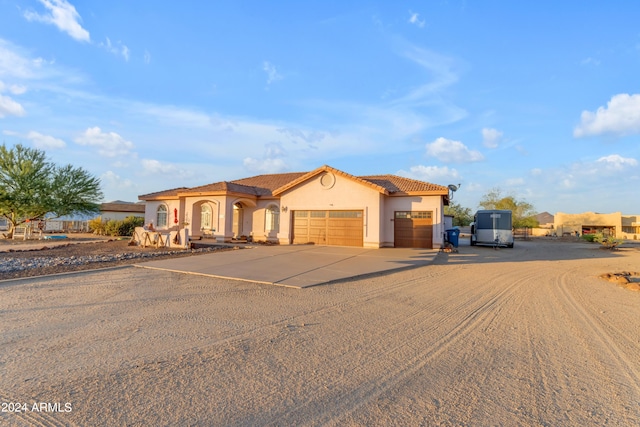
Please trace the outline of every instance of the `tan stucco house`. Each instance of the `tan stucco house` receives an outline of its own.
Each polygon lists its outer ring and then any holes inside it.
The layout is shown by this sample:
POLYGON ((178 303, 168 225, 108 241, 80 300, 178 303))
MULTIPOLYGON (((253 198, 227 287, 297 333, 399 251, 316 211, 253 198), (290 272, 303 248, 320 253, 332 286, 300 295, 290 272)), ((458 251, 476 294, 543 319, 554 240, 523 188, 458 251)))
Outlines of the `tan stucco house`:
POLYGON ((591 212, 586 212, 578 214, 571 214, 559 212, 554 216, 554 227, 558 235, 579 233, 583 234, 602 233, 620 238, 637 240, 640 236, 640 215, 624 215, 620 212, 609 213, 607 214, 591 212))
POLYGON ((153 223, 157 230, 187 229, 189 237, 211 237, 221 242, 244 236, 255 241, 269 241, 284 244, 311 244, 366 247, 371 248, 396 247, 439 248, 443 242, 444 220, 443 208, 449 203, 449 191, 447 187, 393 175, 355 176, 326 165, 309 172, 270 174, 214 183, 192 188, 177 188, 138 196, 145 204, 145 224, 153 223))

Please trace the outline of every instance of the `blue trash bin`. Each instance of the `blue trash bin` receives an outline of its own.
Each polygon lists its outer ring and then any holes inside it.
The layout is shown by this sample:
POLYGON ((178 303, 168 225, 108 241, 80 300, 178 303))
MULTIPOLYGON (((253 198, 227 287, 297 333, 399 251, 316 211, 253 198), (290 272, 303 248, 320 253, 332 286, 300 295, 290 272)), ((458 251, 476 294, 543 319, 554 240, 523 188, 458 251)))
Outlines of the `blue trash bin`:
POLYGON ((460 230, 458 229, 447 229, 449 230, 445 230, 447 241, 453 245, 453 247, 457 248, 459 243, 459 238, 460 230))

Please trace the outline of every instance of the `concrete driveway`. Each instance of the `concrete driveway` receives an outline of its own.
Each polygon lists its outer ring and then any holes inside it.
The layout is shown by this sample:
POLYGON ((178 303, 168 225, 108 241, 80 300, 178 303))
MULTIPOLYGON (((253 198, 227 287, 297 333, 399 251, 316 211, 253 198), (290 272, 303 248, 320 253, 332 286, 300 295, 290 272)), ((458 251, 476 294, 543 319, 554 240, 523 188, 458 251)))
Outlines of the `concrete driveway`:
POLYGON ((135 266, 141 267, 222 278, 226 278, 298 288, 304 288, 374 273, 380 273, 407 268, 413 268, 426 265, 433 261, 438 250, 390 248, 372 249, 307 245, 283 245, 281 246, 256 246, 230 251, 141 263, 135 266))

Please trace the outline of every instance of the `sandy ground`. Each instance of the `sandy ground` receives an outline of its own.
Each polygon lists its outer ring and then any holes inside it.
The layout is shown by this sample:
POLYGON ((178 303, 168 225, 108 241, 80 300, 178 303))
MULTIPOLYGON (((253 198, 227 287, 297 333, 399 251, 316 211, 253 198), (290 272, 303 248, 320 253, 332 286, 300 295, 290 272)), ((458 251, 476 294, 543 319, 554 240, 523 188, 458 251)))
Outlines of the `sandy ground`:
POLYGON ((550 426, 633 426, 640 421, 640 292, 628 291, 596 277, 602 273, 639 269, 640 251, 634 247, 609 253, 587 243, 517 242, 514 249, 463 247, 458 254, 439 254, 434 265, 377 277, 299 290, 129 267, 43 279, 31 279, 0 283, 0 399, 3 403, 0 424, 51 426, 301 425, 550 426), (5 412, 17 406, 8 402, 24 402, 23 413, 5 412))

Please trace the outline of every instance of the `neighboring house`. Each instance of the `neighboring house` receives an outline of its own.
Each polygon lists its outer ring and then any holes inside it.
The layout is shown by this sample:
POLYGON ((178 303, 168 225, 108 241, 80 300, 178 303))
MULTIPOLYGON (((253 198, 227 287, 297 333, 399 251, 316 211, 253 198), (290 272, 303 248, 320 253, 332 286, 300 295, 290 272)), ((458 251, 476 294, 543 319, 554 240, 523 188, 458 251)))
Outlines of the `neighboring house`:
POLYGON ((640 236, 640 215, 624 215, 620 212, 605 214, 591 212, 587 212, 579 214, 569 214, 558 212, 554 218, 554 227, 558 235, 575 234, 576 231, 582 234, 602 233, 621 238, 637 240, 640 236))
POLYGON ((117 201, 108 202, 100 204, 100 214, 102 221, 117 220, 123 220, 128 217, 133 216, 143 218, 145 217, 145 203, 141 202, 136 203, 117 200, 117 201))
POLYGON ((262 175, 226 182, 220 182, 193 188, 178 188, 138 196, 146 203, 145 224, 153 223, 158 230, 187 228, 191 236, 212 236, 218 241, 226 241, 242 236, 258 241, 270 241, 282 244, 312 244, 365 247, 371 248, 396 247, 439 248, 443 242, 444 222, 443 207, 449 203, 449 191, 447 187, 393 175, 354 176, 326 165, 309 172, 262 175))

